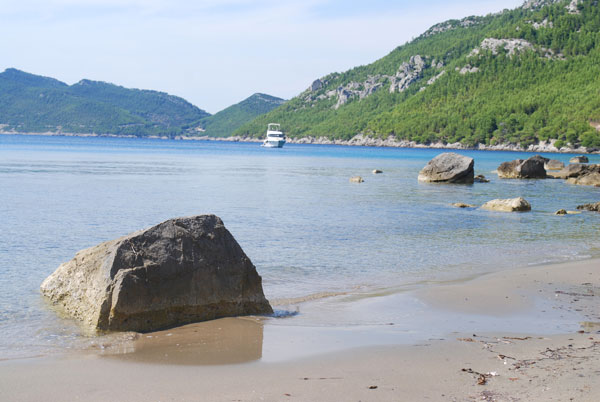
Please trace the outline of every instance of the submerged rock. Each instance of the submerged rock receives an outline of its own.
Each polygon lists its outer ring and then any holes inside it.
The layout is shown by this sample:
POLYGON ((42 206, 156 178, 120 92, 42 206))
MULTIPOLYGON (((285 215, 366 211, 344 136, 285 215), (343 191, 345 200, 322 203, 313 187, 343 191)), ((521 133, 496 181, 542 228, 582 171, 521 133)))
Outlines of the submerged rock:
POLYGON ((497 199, 486 202, 482 207, 482 209, 504 212, 523 212, 531 210, 531 204, 521 197, 511 199, 497 199))
POLYGON ((476 182, 483 183, 488 183, 491 181, 488 179, 483 175, 478 175, 474 177, 474 181, 476 182))
POLYGON ((363 183, 364 181, 364 179, 360 176, 353 176, 355 177, 351 177, 349 181, 353 183, 363 183))
POLYGON ((525 160, 519 159, 502 163, 497 170, 499 178, 510 179, 510 178, 523 179, 533 179, 546 178, 546 171, 544 166, 548 159, 537 155, 525 160))
POLYGON ((261 279, 252 263, 219 218, 214 215, 200 215, 169 220, 147 229, 78 252, 72 260, 63 264, 41 284, 41 292, 54 303, 61 306, 68 315, 82 321, 89 329, 135 331, 143 332, 223 317, 272 313, 272 309, 263 292, 261 279))
POLYGON ((556 210, 555 215, 567 215, 567 211, 565 209, 561 209, 557 211, 556 210))
POLYGON ((579 155, 581 156, 576 156, 571 158, 569 162, 572 163, 589 163, 589 158, 583 155, 579 155))
POLYGON ((476 205, 461 203, 453 203, 452 206, 459 208, 475 208, 476 206, 476 205))
POLYGON ((577 209, 580 210, 584 210, 596 212, 600 212, 600 202, 596 202, 598 203, 593 203, 585 204, 577 206, 577 209))
POLYGON ((435 182, 458 183, 474 183, 474 159, 454 153, 442 153, 431 160, 419 173, 418 180, 422 182, 435 182))

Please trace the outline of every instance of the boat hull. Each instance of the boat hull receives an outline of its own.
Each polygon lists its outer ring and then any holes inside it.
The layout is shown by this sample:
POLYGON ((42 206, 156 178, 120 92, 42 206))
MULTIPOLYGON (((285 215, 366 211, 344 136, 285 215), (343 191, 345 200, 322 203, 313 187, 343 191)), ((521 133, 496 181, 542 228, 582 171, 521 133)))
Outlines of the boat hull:
POLYGON ((274 141, 265 141, 262 145, 263 147, 270 148, 282 148, 285 143, 285 140, 278 140, 274 141))

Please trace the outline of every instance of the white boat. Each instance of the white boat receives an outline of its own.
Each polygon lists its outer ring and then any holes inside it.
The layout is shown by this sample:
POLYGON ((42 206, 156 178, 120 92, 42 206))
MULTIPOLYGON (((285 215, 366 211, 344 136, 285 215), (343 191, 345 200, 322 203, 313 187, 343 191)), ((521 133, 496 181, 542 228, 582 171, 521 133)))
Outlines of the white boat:
POLYGON ((280 128, 280 124, 274 123, 269 123, 268 126, 266 137, 261 146, 269 148, 282 148, 286 141, 286 138, 280 128))

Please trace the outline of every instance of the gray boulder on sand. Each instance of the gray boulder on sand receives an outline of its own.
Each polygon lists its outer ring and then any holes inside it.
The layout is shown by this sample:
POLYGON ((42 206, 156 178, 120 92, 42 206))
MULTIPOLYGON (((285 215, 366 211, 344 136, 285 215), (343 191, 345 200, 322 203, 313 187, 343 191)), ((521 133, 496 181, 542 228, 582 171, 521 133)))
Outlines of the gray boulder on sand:
POLYGON ((531 210, 531 204, 521 197, 511 199, 496 199, 485 203, 481 208, 487 210, 505 212, 523 212, 531 210))
POLYGON ((569 162, 572 163, 588 163, 589 161, 588 157, 587 157, 583 155, 580 156, 576 156, 571 158, 569 162))
POLYGON ((519 159, 502 163, 497 169, 499 178, 510 179, 510 178, 523 179, 531 179, 546 178, 546 171, 544 166, 549 160, 549 159, 536 155, 525 160, 519 159))
POLYGON ((474 182, 474 159, 454 153, 442 153, 431 160, 419 173, 418 180, 422 182, 470 183, 474 182))
POLYGON ((41 290, 53 303, 60 306, 66 314, 79 320, 89 329, 100 330, 149 331, 222 317, 272 313, 272 309, 263 292, 261 279, 252 263, 219 218, 214 215, 195 216, 171 219, 152 227, 78 252, 72 260, 63 264, 41 284, 41 290))

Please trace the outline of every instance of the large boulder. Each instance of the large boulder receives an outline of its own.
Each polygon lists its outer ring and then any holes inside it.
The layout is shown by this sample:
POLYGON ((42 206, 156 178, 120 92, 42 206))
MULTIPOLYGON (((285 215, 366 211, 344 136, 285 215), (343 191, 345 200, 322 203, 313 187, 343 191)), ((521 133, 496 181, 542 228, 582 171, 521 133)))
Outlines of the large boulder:
POLYGON ((511 199, 498 199, 492 200, 483 204, 481 208, 488 210, 494 211, 507 212, 521 212, 530 211, 531 207, 530 203, 521 197, 511 199))
POLYGON ((41 284, 41 292, 55 304, 61 306, 66 314, 80 320, 90 329, 109 330, 127 330, 145 332, 200 321, 230 316, 272 313, 272 308, 264 296, 261 279, 252 263, 219 218, 213 215, 201 215, 168 220, 155 226, 78 252, 72 260, 63 264, 41 284))
POLYGON ((588 157, 583 155, 579 156, 576 156, 571 158, 569 162, 572 163, 588 163, 589 161, 588 157))
POLYGON ((532 179, 545 178, 547 177, 544 165, 549 161, 549 159, 536 155, 525 160, 519 159, 502 163, 497 169, 499 178, 510 179, 510 178, 525 179, 532 179))
POLYGON ((431 160, 419 173, 418 180, 422 182, 435 182, 458 183, 474 183, 474 159, 454 153, 442 153, 431 160))

